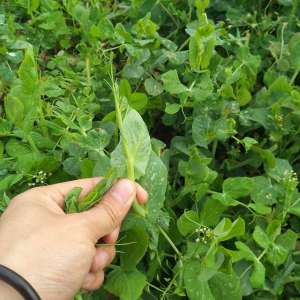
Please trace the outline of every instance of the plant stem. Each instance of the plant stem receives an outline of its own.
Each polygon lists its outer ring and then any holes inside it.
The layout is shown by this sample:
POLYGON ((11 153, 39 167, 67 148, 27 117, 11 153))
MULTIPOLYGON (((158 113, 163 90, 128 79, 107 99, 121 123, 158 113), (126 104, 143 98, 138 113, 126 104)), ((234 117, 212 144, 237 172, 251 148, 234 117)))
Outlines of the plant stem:
MULTIPOLYGON (((134 181, 135 181, 135 175, 134 164, 133 159, 130 153, 126 139, 125 131, 124 129, 122 115, 120 107, 120 102, 119 88, 117 84, 115 82, 113 78, 113 73, 111 69, 112 88, 114 96, 115 103, 116 117, 117 124, 120 132, 120 136, 126 158, 127 168, 127 175, 129 180, 134 181)), ((147 216, 146 215, 146 210, 138 203, 136 199, 135 200, 132 207, 134 211, 134 212, 143 217, 147 216)))
POLYGON ((160 231, 165 238, 173 249, 178 256, 181 257, 182 255, 178 249, 170 238, 167 234, 162 228, 159 224, 158 227, 160 231))
POLYGON ((86 71, 87 83, 90 88, 92 86, 91 79, 91 70, 90 63, 90 59, 88 56, 86 59, 86 71))
POLYGON ((291 79, 290 84, 294 84, 295 81, 300 71, 298 68, 297 71, 296 69, 291 79))

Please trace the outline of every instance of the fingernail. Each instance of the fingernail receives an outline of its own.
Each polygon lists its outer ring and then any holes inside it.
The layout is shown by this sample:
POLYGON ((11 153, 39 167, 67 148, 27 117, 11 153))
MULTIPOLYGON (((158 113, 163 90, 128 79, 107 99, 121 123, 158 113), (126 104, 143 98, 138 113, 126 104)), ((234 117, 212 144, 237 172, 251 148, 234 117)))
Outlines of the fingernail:
POLYGON ((134 193, 134 186, 132 182, 126 179, 121 179, 115 184, 111 190, 112 195, 114 196, 116 200, 122 203, 125 203, 129 201, 132 197, 134 193))

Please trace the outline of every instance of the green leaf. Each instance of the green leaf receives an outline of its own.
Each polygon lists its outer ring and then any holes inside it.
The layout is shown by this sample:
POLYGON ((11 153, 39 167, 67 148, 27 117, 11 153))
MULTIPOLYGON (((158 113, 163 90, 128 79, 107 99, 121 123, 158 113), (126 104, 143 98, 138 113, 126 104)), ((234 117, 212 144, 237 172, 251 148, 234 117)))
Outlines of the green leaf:
POLYGON ((214 140, 215 136, 215 134, 213 128, 212 120, 209 116, 205 114, 206 115, 200 115, 195 118, 194 118, 192 126, 192 133, 193 139, 197 145, 201 146, 202 147, 207 148, 210 143, 214 140))
POLYGON ((250 279, 251 285, 252 283, 253 288, 263 288, 264 286, 266 271, 264 266, 260 261, 256 260, 254 262, 254 269, 251 275, 250 279))
POLYGON ((245 231, 245 221, 241 218, 240 217, 232 223, 230 219, 226 218, 225 218, 218 224, 214 230, 214 232, 216 239, 220 242, 224 241, 229 240, 235 237, 244 235, 245 231))
POLYGON ((188 91, 187 87, 182 84, 179 79, 178 75, 177 70, 172 70, 165 73, 162 76, 162 80, 164 84, 164 88, 168 93, 176 95, 179 94, 186 92, 188 91))
MULTIPOLYGON (((0 118, 0 137, 4 137, 9 135, 11 131, 12 127, 12 125, 8 120, 0 118)), ((15 115, 14 112, 13 115, 15 115)))
POLYGON ((225 206, 237 206, 241 204, 241 203, 235 200, 226 194, 222 193, 213 193, 212 198, 217 200, 225 206))
POLYGON ((255 145, 259 143, 254 139, 249 137, 245 137, 242 141, 243 144, 245 148, 246 152, 247 152, 253 147, 251 146, 255 145))
POLYGON ((267 249, 270 245, 271 244, 268 236, 261 228, 261 227, 257 225, 253 233, 253 238, 258 245, 264 249, 267 249))
POLYGON ((184 280, 185 286, 189 299, 194 300, 215 300, 215 299, 211 291, 209 286, 208 281, 203 279, 200 274, 203 272, 202 268, 203 268, 201 264, 198 262, 191 261, 191 262, 186 263, 184 267, 184 280))
POLYGON ((19 174, 13 174, 9 175, 0 180, 0 192, 3 192, 7 191, 16 184, 23 178, 23 175, 19 174))
POLYGON ((139 65, 131 64, 133 65, 127 64, 122 71, 123 76, 128 79, 141 79, 139 78, 143 77, 145 71, 143 67, 139 65))
POLYGON ((143 290, 146 285, 146 276, 137 270, 131 271, 125 271, 120 268, 116 268, 116 269, 109 273, 104 287, 107 291, 120 298, 120 300, 139 300, 143 290))
POLYGON ((70 175, 77 177, 80 175, 80 166, 81 162, 79 158, 77 157, 70 157, 63 161, 63 167, 64 171, 70 175))
POLYGON ((292 67, 296 70, 300 70, 300 60, 299 56, 300 48, 300 33, 295 33, 291 38, 288 45, 290 54, 289 59, 292 67))
POLYGON ((16 139, 12 138, 6 143, 5 150, 6 148, 6 152, 9 156, 17 158, 18 157, 32 152, 31 151, 30 147, 28 147, 28 145, 16 139))
POLYGON ((37 66, 34 56, 33 48, 29 46, 26 50, 25 54, 24 59, 18 71, 19 78, 21 79, 23 85, 26 89, 26 91, 31 91, 35 89, 38 81, 38 77, 37 66))
MULTIPOLYGON (((129 154, 134 166, 136 179, 137 179, 144 175, 146 170, 151 153, 151 146, 150 137, 146 125, 141 117, 136 110, 130 109, 126 114, 123 121, 124 135, 126 145, 127 145, 129 154)), ((116 149, 112 152, 111 157, 111 164, 115 169, 120 170, 121 174, 125 172, 126 162, 126 157, 124 153, 123 141, 121 140, 116 149)))
POLYGON ((201 223, 207 226, 215 226, 220 220, 222 216, 222 215, 226 208, 220 201, 213 198, 208 198, 204 205, 203 209, 201 211, 200 215, 201 223))
POLYGON ((148 98, 146 94, 142 93, 134 93, 129 96, 128 100, 129 106, 138 111, 143 111, 146 107, 148 103, 148 98))
POLYGON ((219 272, 213 276, 209 281, 209 285, 212 293, 214 297, 214 299, 231 300, 241 300, 242 296, 239 277, 234 274, 227 274, 220 272, 219 272))
POLYGON ((177 221, 177 227, 180 233, 184 236, 185 236, 195 231, 200 225, 201 227, 201 222, 198 213, 194 211, 187 211, 183 213, 177 221))
POLYGON ((266 273, 264 265, 260 262, 256 256, 249 247, 245 244, 241 242, 236 242, 235 244, 237 248, 238 248, 245 259, 253 262, 254 264, 254 269, 250 277, 250 280, 253 288, 261 288, 264 286, 266 273))
POLYGON ((203 26, 199 26, 196 30, 194 34, 190 39, 189 46, 189 59, 191 67, 193 70, 197 71, 208 68, 211 59, 213 55, 216 42, 216 38, 214 30, 214 26, 211 24, 207 24, 203 26))
POLYGON ((24 111, 25 109, 23 104, 21 100, 17 97, 13 95, 9 94, 5 99, 5 111, 9 121, 21 127, 21 125, 25 115, 24 116, 24 111))
POLYGON ((149 238, 147 233, 143 227, 136 226, 123 233, 122 244, 121 248, 120 248, 122 252, 120 256, 121 266, 123 270, 134 270, 136 266, 144 256, 147 250, 149 242, 149 238), (138 241, 137 239, 138 236, 138 241))
POLYGON ((275 166, 272 168, 268 168, 267 170, 267 174, 272 178, 278 182, 281 182, 283 178, 285 178, 287 174, 293 170, 290 164, 287 160, 281 159, 276 159, 275 166))
POLYGON ((175 114, 181 109, 181 105, 174 103, 166 103, 165 113, 166 111, 166 113, 171 115, 175 114))
MULTIPOLYGON (((256 204, 260 204, 264 206, 270 206, 276 203, 277 201, 276 196, 277 198, 277 194, 275 189, 271 182, 270 178, 269 178, 262 176, 258 176, 253 178, 254 185, 250 194, 251 198, 256 204)), ((254 209, 258 207, 256 205, 254 209)), ((260 207, 263 209, 265 208, 260 207)))
POLYGON ((147 205, 148 211, 147 218, 150 222, 155 224, 159 215, 161 209, 163 208, 165 200, 165 194, 167 189, 168 179, 168 172, 166 167, 162 161, 157 154, 152 151, 151 152, 149 160, 146 170, 145 174, 140 181, 141 185, 145 188, 148 193, 149 197, 147 205))
POLYGON ((234 119, 230 118, 228 119, 224 118, 220 118, 222 119, 217 120, 214 125, 215 136, 217 140, 224 142, 225 141, 232 136, 236 134, 235 127, 236 123, 234 119))
POLYGON ((226 179, 223 183, 223 192, 234 199, 248 196, 251 192, 254 186, 253 179, 248 177, 233 177, 226 179))
POLYGON ((145 83, 145 88, 147 93, 152 96, 158 96, 163 93, 163 87, 160 82, 152 78, 148 78, 147 80, 146 78, 144 85, 145 83))
POLYGON ((266 215, 271 214, 272 210, 271 208, 261 203, 251 203, 248 207, 253 209, 253 210, 259 214, 264 215, 266 215))

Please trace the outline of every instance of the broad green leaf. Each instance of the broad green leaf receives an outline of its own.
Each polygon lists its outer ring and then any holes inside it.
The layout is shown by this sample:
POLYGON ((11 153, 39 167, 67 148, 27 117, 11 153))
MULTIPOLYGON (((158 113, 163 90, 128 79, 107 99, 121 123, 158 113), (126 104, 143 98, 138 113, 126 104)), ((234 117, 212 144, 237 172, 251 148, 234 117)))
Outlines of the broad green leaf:
POLYGON ((166 111, 166 113, 171 115, 175 114, 181 109, 181 105, 180 105, 176 103, 166 103, 165 113, 166 111))
POLYGON ((21 156, 32 152, 31 151, 30 147, 28 147, 28 145, 16 139, 12 138, 6 143, 6 144, 5 148, 8 155, 12 157, 16 157, 21 156))
POLYGON ((180 82, 177 71, 176 70, 172 70, 165 73, 161 76, 163 77, 161 77, 164 84, 164 88, 168 93, 176 95, 179 94, 180 94, 188 91, 187 87, 180 82))
POLYGON ((129 106, 138 111, 143 111, 146 107, 148 103, 148 98, 146 94, 142 93, 133 93, 129 96, 128 100, 129 106))
MULTIPOLYGON (((4 137, 9 135, 11 131, 12 127, 12 125, 8 120, 0 118, 0 137, 4 137)), ((15 115, 14 112, 13 115, 15 115)))
POLYGON ((277 267, 283 264, 286 260, 288 256, 289 252, 287 249, 282 246, 275 243, 272 243, 268 252, 267 253, 267 258, 270 263, 276 267, 277 267))
POLYGON ((248 177, 234 177, 226 179, 223 183, 223 192, 229 196, 235 199, 248 196, 251 192, 254 186, 253 179, 248 177))
POLYGON ((110 158, 103 153, 97 157, 97 161, 92 172, 93 172, 93 175, 91 176, 104 176, 108 171, 110 167, 110 158))
POLYGON ((265 281, 266 271, 264 265, 260 262, 256 256, 249 247, 245 244, 241 242, 236 242, 235 244, 236 246, 241 252, 245 259, 253 262, 253 270, 250 277, 250 281, 252 285, 253 288, 262 288, 264 285, 265 281))
POLYGON ((145 88, 147 93, 152 96, 157 96, 161 94, 162 94, 163 90, 163 85, 162 87, 161 83, 156 80, 152 78, 148 78, 147 80, 146 78, 144 85, 145 83, 145 88))
POLYGON ((205 115, 200 115, 195 118, 194 118, 192 126, 192 134, 194 142, 198 145, 202 147, 207 148, 210 143, 214 140, 215 136, 212 120, 207 114, 203 114, 205 115))
POLYGON ((93 177, 93 171, 95 167, 96 162, 93 160, 88 159, 84 159, 80 164, 80 177, 83 178, 89 178, 93 177))
POLYGON ((147 219, 152 223, 156 223, 159 215, 160 210, 164 207, 165 195, 167 187, 168 181, 168 172, 166 167, 162 161, 158 156, 158 155, 151 151, 149 161, 146 170, 145 175, 141 179, 140 184, 145 188, 148 193, 149 197, 147 205, 148 210, 147 219))
POLYGON ((180 233, 184 236, 185 236, 193 232, 198 228, 201 226, 200 219, 198 213, 194 211, 187 211, 183 213, 177 221, 177 227, 180 233))
POLYGON ((120 298, 120 300, 139 300, 143 290, 146 285, 146 278, 144 274, 137 270, 131 271, 125 271, 120 268, 117 268, 108 274, 104 288, 111 293, 116 296, 120 298))
POLYGON ((21 174, 12 174, 10 175, 9 175, 0 180, 0 192, 4 192, 8 190, 13 186, 19 182, 23 177, 23 175, 21 174))
POLYGON ((276 238, 280 235, 281 231, 281 227, 282 225, 280 221, 281 220, 274 219, 276 220, 272 220, 268 226, 266 232, 269 237, 269 239, 273 242, 274 242, 276 238))
POLYGON ((81 176, 80 175, 80 167, 81 163, 80 158, 76 157, 70 157, 63 161, 63 167, 64 171, 70 175, 77 177, 81 176))
POLYGON ((217 274, 212 277, 209 281, 209 285, 212 293, 215 299, 234 300, 241 300, 242 296, 239 277, 234 274, 227 274, 220 272, 217 273, 217 274))
POLYGON ((267 174, 272 178, 278 182, 281 182, 286 176, 289 172, 293 171, 293 170, 290 164, 287 160, 281 159, 276 159, 276 162, 274 167, 267 170, 267 174))
POLYGON ((247 260, 254 261, 256 260, 256 256, 253 252, 245 243, 241 242, 237 241, 239 242, 235 242, 235 244, 238 250, 242 253, 243 257, 247 260))
POLYGON ((216 121, 214 125, 215 136, 217 140, 224 142, 225 141, 236 133, 235 128, 236 123, 234 119, 230 118, 226 119, 227 118, 221 118, 216 121))
POLYGON ((264 265, 260 262, 261 261, 256 260, 254 262, 254 269, 251 275, 250 279, 251 285, 252 283, 253 288, 263 288, 265 280, 266 272, 264 265))
POLYGON ((277 195, 276 191, 269 178, 262 176, 258 176, 253 178, 254 185, 250 193, 251 199, 257 204, 261 204, 265 206, 270 206, 276 203, 277 199, 276 200, 277 195))
POLYGON ((257 225, 253 233, 253 238, 258 245, 264 249, 268 249, 271 243, 267 234, 262 230, 260 226, 257 225))
POLYGON ((143 76, 145 71, 143 67, 139 65, 131 64, 127 64, 122 71, 123 76, 128 79, 139 79, 143 76))
POLYGON ((21 127, 21 125, 25 115, 24 114, 24 106, 21 100, 17 97, 12 95, 8 95, 5 99, 5 111, 9 121, 21 127))
POLYGON ((254 139, 249 137, 245 137, 242 141, 243 144, 245 148, 246 152, 247 152, 253 147, 251 146, 255 145, 259 143, 254 139))
POLYGON ((54 172, 57 168, 59 164, 57 158, 52 155, 45 154, 43 153, 32 152, 17 157, 16 169, 18 173, 27 175, 34 174, 42 170, 43 171, 47 173, 54 172))
POLYGON ((122 251, 120 256, 121 266, 123 270, 134 270, 136 266, 144 256, 147 250, 149 242, 149 237, 147 233, 143 227, 136 226, 127 231, 123 232, 123 238, 121 238, 122 242, 121 251, 122 251))
POLYGON ((24 59, 18 71, 19 78, 21 79, 24 89, 29 92, 34 90, 36 87, 38 81, 38 77, 37 66, 34 56, 33 48, 29 46, 26 50, 25 54, 24 59))
MULTIPOLYGON (((289 49, 290 55, 289 59, 292 67, 296 70, 300 70, 300 60, 299 56, 300 48, 300 33, 295 33, 291 38, 289 42, 289 49)), ((286 1, 288 0, 284 0, 286 1)))
POLYGON ((119 87, 119 92, 121 97, 126 97, 128 99, 132 93, 132 89, 130 84, 128 80, 124 79, 123 78, 120 82, 119 87))
POLYGON ((253 209, 253 210, 259 214, 264 215, 266 215, 271 214, 272 210, 271 207, 269 207, 261 203, 252 203, 248 205, 248 207, 253 209))
MULTIPOLYGON (((151 146, 150 137, 146 125, 140 115, 134 110, 130 109, 126 114, 123 121, 124 135, 126 146, 127 144, 128 151, 134 165, 135 171, 135 175, 136 179, 137 179, 144 175, 146 170, 151 153, 151 146)), ((112 152, 111 157, 111 165, 120 172, 124 177, 124 173, 126 166, 126 161, 124 153, 123 141, 121 140, 116 149, 112 152)))
POLYGON ((224 211, 226 210, 226 206, 220 202, 220 201, 213 198, 207 198, 207 200, 204 205, 201 211, 200 215, 201 223, 207 226, 215 226, 220 220, 224 211))
POLYGON ((213 193, 212 198, 217 200, 225 206, 237 206, 241 204, 241 203, 235 200, 226 194, 224 193, 213 193))
POLYGON ((198 262, 192 261, 187 263, 186 263, 184 267, 184 280, 185 286, 189 299, 194 300, 215 300, 215 299, 211 291, 207 280, 204 280, 200 274, 204 271, 202 270, 203 266, 198 262))
POLYGON ((237 220, 232 223, 229 218, 225 218, 215 227, 214 232, 216 239, 220 242, 224 241, 229 240, 235 237, 244 235, 245 231, 245 222, 240 216, 237 220))
POLYGON ((213 55, 216 42, 216 38, 214 30, 214 26, 211 24, 207 24, 203 26, 199 26, 196 30, 194 34, 190 39, 189 48, 189 59, 192 70, 198 71, 202 69, 206 69, 209 65, 211 59, 213 55))
POLYGON ((296 246, 297 238, 298 238, 297 233, 293 232, 292 230, 288 229, 285 233, 278 236, 276 240, 276 244, 285 248, 286 250, 291 251, 295 250, 296 246))
POLYGON ((199 14, 200 14, 204 13, 206 9, 209 5, 210 1, 208 0, 196 0, 195 3, 195 5, 199 14))
POLYGON ((250 92, 247 88, 242 86, 237 92, 236 94, 236 98, 240 106, 244 106, 248 104, 252 99, 252 96, 250 92))

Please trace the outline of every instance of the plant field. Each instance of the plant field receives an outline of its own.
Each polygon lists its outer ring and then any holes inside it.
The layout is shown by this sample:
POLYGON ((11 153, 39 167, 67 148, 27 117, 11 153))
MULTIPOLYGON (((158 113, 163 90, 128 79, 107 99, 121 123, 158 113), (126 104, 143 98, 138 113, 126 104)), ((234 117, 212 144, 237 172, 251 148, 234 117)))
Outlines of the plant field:
MULTIPOLYGON (((75 299, 168 300, 190 299, 195 300, 252 300, 300 299, 300 245, 298 241, 300 229, 300 194, 298 190, 300 168, 300 0, 130 0, 0 0, 0 214, 13 196, 31 187, 93 176, 105 176, 106 180, 96 195, 100 196, 117 176, 138 180, 148 191, 150 198, 146 208, 135 204, 124 224, 118 243, 118 256, 108 270, 104 286, 98 291, 90 294, 80 293, 75 299)), ((87 200, 87 205, 80 207, 74 194, 67 198, 67 211, 72 212, 88 208, 95 203, 95 195, 87 200)))

